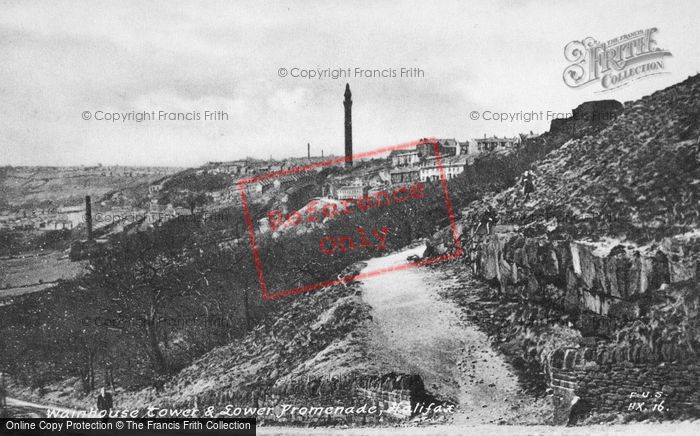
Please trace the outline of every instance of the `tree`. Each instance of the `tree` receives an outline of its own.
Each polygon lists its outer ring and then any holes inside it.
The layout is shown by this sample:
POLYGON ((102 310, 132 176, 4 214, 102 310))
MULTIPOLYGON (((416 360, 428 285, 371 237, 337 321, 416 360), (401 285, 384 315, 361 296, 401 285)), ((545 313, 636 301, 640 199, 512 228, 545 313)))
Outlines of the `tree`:
POLYGON ((113 245, 106 255, 91 259, 92 274, 90 278, 91 284, 96 286, 103 302, 107 307, 112 306, 111 313, 119 313, 121 319, 128 321, 122 328, 133 335, 141 344, 148 355, 156 374, 167 374, 170 368, 163 349, 164 333, 162 329, 162 317, 170 317, 192 292, 192 271, 187 246, 192 243, 191 233, 177 225, 173 225, 133 235, 122 235, 113 245))
POLYGON ((194 215, 195 209, 198 207, 203 206, 208 202, 208 197, 203 193, 188 193, 184 199, 184 204, 189 208, 192 215, 194 215))

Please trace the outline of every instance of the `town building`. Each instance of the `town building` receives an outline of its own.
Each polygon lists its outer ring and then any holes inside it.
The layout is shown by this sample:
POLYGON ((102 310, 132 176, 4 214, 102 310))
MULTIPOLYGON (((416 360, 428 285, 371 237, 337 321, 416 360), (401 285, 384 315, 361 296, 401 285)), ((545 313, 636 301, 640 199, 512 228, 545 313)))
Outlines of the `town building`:
POLYGON ((416 146, 420 158, 424 159, 435 155, 435 145, 437 144, 439 152, 443 156, 450 156, 465 155, 470 153, 470 141, 461 142, 454 139, 439 139, 435 140, 433 139, 423 138, 416 146))
POLYGON ((390 175, 391 179, 391 183, 395 185, 398 184, 410 183, 419 180, 419 167, 411 166, 410 167, 396 168, 391 170, 390 175))
POLYGON ((435 155, 435 147, 436 141, 426 138, 422 138, 416 146, 420 158, 424 158, 435 155))
POLYGON ((236 204, 240 202, 240 193, 237 185, 228 187, 222 191, 221 201, 225 203, 236 203, 236 204))
POLYGON ((487 137, 484 134, 484 138, 476 139, 475 138, 477 153, 485 153, 499 150, 510 149, 514 148, 519 145, 520 141, 519 137, 513 137, 509 138, 507 137, 499 138, 495 136, 491 137, 487 137))
POLYGON ((464 172, 464 171, 468 162, 464 159, 445 158, 439 166, 434 158, 425 162, 419 169, 419 180, 422 182, 436 181, 440 179, 440 168, 442 168, 442 173, 447 180, 449 180, 464 172))
POLYGON ((170 220, 180 216, 190 216, 192 212, 188 208, 180 206, 174 207, 171 203, 164 205, 159 204, 155 201, 152 201, 149 206, 149 210, 147 213, 147 223, 152 225, 153 224, 170 220))
POLYGON ((347 199, 355 199, 360 198, 365 195, 369 191, 369 187, 361 178, 356 178, 350 182, 346 182, 341 186, 335 189, 335 197, 340 200, 347 199))
POLYGON ((442 156, 455 156, 460 154, 461 148, 460 150, 459 142, 455 139, 438 139, 438 143, 440 148, 440 152, 442 156))
POLYGON ((389 157, 391 161, 391 167, 397 167, 416 164, 420 161, 419 150, 417 149, 408 149, 404 150, 394 150, 390 153, 389 157))
POLYGON ((363 197, 367 193, 368 189, 362 185, 348 185, 337 188, 336 195, 339 200, 356 199, 363 197))
POLYGON ((386 169, 382 169, 378 171, 374 171, 370 172, 363 177, 363 179, 370 187, 383 186, 390 183, 390 178, 389 171, 385 170, 386 169))
POLYGON ((285 189, 296 184, 302 184, 309 183, 313 182, 313 176, 308 173, 295 173, 276 178, 273 181, 273 187, 276 189, 285 189))
POLYGON ((262 180, 256 181, 248 185, 250 191, 255 194, 263 194, 268 191, 274 187, 273 181, 269 179, 262 180))
POLYGON ((52 230, 73 229, 73 222, 67 219, 50 219, 52 220, 44 221, 40 222, 38 228, 40 230, 52 230))

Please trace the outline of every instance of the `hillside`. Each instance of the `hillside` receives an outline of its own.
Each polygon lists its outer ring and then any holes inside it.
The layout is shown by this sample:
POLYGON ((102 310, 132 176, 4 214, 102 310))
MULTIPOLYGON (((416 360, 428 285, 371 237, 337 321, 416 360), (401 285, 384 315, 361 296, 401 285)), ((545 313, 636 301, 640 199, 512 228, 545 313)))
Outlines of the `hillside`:
MULTIPOLYGON (((263 393, 284 392, 302 402, 309 398, 306 389, 310 379, 330 384, 330 375, 347 377, 379 375, 381 368, 370 374, 366 372, 367 359, 365 328, 370 319, 369 306, 360 299, 357 281, 345 285, 331 286, 312 293, 306 293, 290 299, 267 303, 267 310, 274 315, 266 318, 244 335, 228 344, 217 347, 196 359, 168 380, 160 391, 150 386, 140 390, 125 389, 121 386, 116 389, 117 407, 145 408, 150 405, 186 407, 191 404, 193 398, 198 398, 200 406, 219 405, 221 401, 232 401, 237 405, 252 405, 254 398, 263 393)), ((63 392, 79 382, 75 377, 48 386, 44 396, 22 386, 13 386, 13 390, 24 397, 50 403, 63 403, 75 408, 88 408, 93 405, 94 395, 81 390, 66 398, 63 392)), ((365 265, 359 262, 346 271, 355 273, 365 265)), ((347 395, 347 390, 338 394, 347 395)))
MULTIPOLYGON (((700 347, 700 318, 698 311, 700 260, 700 74, 678 84, 625 105, 621 113, 603 130, 572 138, 529 166, 534 175, 535 192, 527 199, 520 183, 475 201, 462 209, 461 222, 465 231, 463 261, 470 266, 471 275, 494 286, 476 302, 462 301, 470 310, 482 310, 489 301, 501 309, 476 321, 492 335, 495 345, 537 378, 543 373, 547 387, 553 390, 559 423, 618 419, 630 392, 642 390, 657 391, 670 410, 656 419, 696 417, 699 412, 697 351, 700 347), (489 206, 494 209, 498 225, 474 232, 489 206), (547 344, 547 330, 566 329, 573 331, 552 347, 547 344)), ((427 255, 448 250, 449 229, 444 229, 431 241, 427 255)), ((650 415, 642 412, 625 414, 621 419, 649 419, 650 415)), ((553 124, 550 133, 560 127, 553 124)), ((463 300, 459 293, 453 298, 463 300)))
MULTIPOLYGON (((620 236, 641 241, 684 233, 697 228, 700 220, 700 74, 683 82, 634 102, 627 103, 621 115, 599 133, 571 140, 551 153, 533 167, 536 189, 530 201, 524 201, 519 186, 512 187, 491 199, 499 214, 500 222, 532 225, 537 223, 561 226, 575 236, 620 236)), ((487 201, 478 201, 465 211, 472 216, 485 208, 487 201)))
POLYGON ((111 192, 132 189, 138 186, 153 182, 176 172, 177 168, 155 167, 97 167, 8 167, 0 168, 0 207, 36 207, 52 205, 56 206, 79 205, 83 200, 84 196, 90 194, 97 199, 111 192))

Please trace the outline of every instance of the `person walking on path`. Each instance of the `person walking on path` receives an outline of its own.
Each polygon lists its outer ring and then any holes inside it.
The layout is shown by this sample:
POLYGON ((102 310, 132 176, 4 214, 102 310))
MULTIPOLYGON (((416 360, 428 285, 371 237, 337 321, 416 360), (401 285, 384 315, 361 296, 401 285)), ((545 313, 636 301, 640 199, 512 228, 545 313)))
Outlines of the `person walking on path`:
POLYGON ((535 190, 534 179, 534 175, 531 171, 527 170, 523 175, 521 179, 521 183, 523 191, 524 199, 526 202, 529 200, 530 196, 535 190))
POLYGON ((97 398, 97 407, 99 411, 105 411, 105 415, 102 422, 106 422, 109 416, 109 413, 113 406, 113 400, 111 392, 106 391, 104 387, 102 387, 100 393, 97 398))
POLYGON ((491 228, 497 220, 497 213, 493 205, 490 205, 484 212, 481 217, 480 221, 477 227, 474 232, 476 234, 481 227, 484 226, 486 230, 486 235, 489 235, 491 232, 491 228))
POLYGON ((6 393, 7 395, 5 384, 5 377, 3 372, 0 372, 0 410, 4 410, 6 406, 6 393))

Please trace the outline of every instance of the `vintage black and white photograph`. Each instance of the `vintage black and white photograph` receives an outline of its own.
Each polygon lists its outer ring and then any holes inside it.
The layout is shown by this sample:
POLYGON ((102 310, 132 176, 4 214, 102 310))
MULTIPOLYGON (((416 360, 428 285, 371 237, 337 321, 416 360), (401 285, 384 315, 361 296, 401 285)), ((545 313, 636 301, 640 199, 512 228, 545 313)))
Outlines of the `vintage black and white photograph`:
POLYGON ((58 1, 0 0, 0 433, 23 435, 699 435, 700 429, 700 3, 693 0, 661 1, 445 0, 428 1, 244 0, 58 1))

